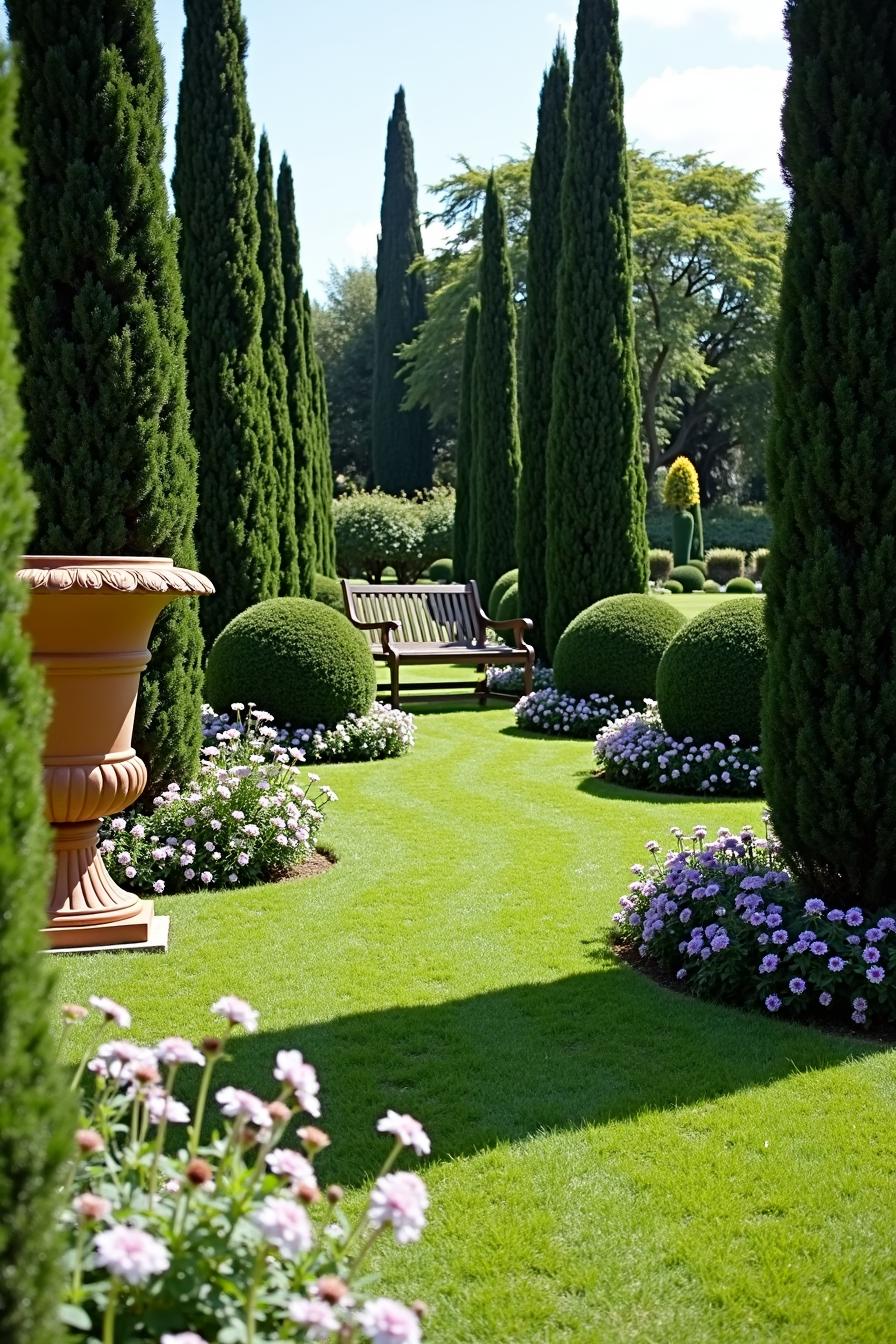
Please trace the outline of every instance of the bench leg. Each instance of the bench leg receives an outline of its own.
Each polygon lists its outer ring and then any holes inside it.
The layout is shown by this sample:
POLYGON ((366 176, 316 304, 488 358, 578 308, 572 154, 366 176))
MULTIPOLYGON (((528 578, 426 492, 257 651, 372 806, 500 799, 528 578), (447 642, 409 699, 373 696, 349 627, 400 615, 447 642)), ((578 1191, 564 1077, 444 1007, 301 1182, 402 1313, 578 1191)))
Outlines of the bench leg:
POLYGON ((531 694, 533 689, 533 660, 531 656, 525 664, 524 673, 524 694, 527 696, 531 694))
POLYGON ((397 658, 393 658, 390 663, 390 679, 391 683, 390 700, 391 707, 396 709, 400 708, 400 687, 399 662, 397 658))

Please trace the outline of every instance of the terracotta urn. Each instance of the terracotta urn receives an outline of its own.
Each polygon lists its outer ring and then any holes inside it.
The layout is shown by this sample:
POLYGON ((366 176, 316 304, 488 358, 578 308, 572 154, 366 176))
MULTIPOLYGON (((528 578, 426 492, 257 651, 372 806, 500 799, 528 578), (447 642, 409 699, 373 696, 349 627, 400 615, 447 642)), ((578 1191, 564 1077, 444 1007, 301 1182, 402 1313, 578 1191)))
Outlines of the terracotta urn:
POLYGON ((167 939, 167 921, 155 918, 153 904, 121 888, 110 875, 97 848, 98 820, 132 805, 147 786, 147 771, 131 744, 140 675, 149 661, 148 640, 155 620, 168 603, 182 596, 212 594, 213 586, 201 573, 177 567, 167 558, 25 555, 18 576, 33 592, 22 624, 31 640, 33 660, 41 665, 52 697, 52 713, 43 757, 47 815, 53 829, 55 860, 46 933, 52 949, 159 946, 167 939))

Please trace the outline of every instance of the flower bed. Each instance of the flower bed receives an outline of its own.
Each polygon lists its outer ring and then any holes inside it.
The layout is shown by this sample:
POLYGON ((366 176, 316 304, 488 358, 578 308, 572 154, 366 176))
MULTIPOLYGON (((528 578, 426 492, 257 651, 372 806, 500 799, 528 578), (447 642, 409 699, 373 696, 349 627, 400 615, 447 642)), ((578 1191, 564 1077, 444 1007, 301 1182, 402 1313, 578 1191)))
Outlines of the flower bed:
POLYGON ((697 744, 690 736, 678 741, 664 731, 655 701, 646 701, 644 711, 628 713, 605 725, 595 741, 594 753, 600 773, 610 782, 658 791, 701 794, 761 794, 762 769, 759 760, 759 747, 743 746, 735 733, 724 742, 697 744))
MULTIPOLYGON (((65 1323, 81 1338, 143 1340, 179 1344, 286 1339, 362 1341, 420 1344, 423 1307, 369 1295, 369 1261, 357 1276, 378 1238, 390 1230, 399 1245, 418 1241, 426 1222, 427 1190, 419 1175, 391 1170, 405 1148, 428 1155, 431 1142, 414 1117, 389 1111, 376 1128, 392 1138, 391 1150, 359 1215, 351 1220, 341 1211, 342 1190, 333 1184, 322 1192, 312 1164, 331 1139, 315 1125, 300 1125, 295 1149, 286 1140, 287 1129, 303 1112, 316 1120, 321 1114, 317 1073, 297 1049, 278 1050, 272 1064, 275 1096, 268 1100, 229 1084, 213 1093, 221 1117, 207 1145, 199 1144, 215 1067, 237 1027, 254 1033, 259 1016, 246 1002, 228 995, 212 1005, 219 1029, 198 1047, 180 1037, 168 1037, 150 1050, 125 1039, 97 1043, 93 1032, 72 1087, 86 1080, 67 1190, 71 1202, 63 1215, 68 1243, 65 1323), (174 1092, 181 1070, 201 1069, 195 1116, 174 1092), (172 1154, 169 1131, 185 1127, 185 1141, 172 1154)), ((106 1021, 126 1032, 131 1014, 114 1001, 95 997, 90 1002, 106 1021)), ((70 1031, 88 1018, 88 1011, 77 1004, 63 1006, 63 1030, 70 1031)))
MULTIPOLYGON (((524 668, 511 665, 503 667, 489 666, 486 671, 486 678, 488 690, 497 694, 514 695, 522 695, 524 688, 524 668)), ((554 686, 554 679, 552 669, 541 664, 535 664, 533 671, 533 691, 539 691, 554 686)))
MULTIPOLYGON (((409 713, 375 702, 370 711, 363 715, 351 714, 330 730, 322 725, 313 728, 293 728, 289 726, 274 730, 268 746, 270 752, 298 750, 306 763, 332 763, 383 759, 402 755, 412 749, 415 743, 414 718, 409 713)), ((244 732, 245 725, 240 717, 241 705, 236 711, 235 721, 226 712, 217 716, 209 706, 203 708, 203 735, 207 742, 216 742, 220 734, 234 728, 244 732)))
POLYGON ((622 706, 611 696, 594 693, 585 698, 564 694, 552 687, 546 687, 520 699, 514 710, 518 727, 547 734, 563 734, 578 738, 589 738, 611 721, 618 719, 621 714, 632 708, 627 701, 622 706))
POLYGON ((689 838, 673 827, 676 847, 661 858, 661 846, 654 840, 645 846, 652 857, 648 867, 638 864, 631 868, 635 878, 614 917, 617 939, 700 996, 793 1016, 822 1015, 863 1025, 870 1021, 893 1023, 896 1004, 896 911, 869 916, 859 907, 838 910, 800 892, 782 861, 779 844, 771 833, 760 839, 748 826, 738 836, 720 828, 717 840, 708 841, 706 827, 696 827, 689 838))

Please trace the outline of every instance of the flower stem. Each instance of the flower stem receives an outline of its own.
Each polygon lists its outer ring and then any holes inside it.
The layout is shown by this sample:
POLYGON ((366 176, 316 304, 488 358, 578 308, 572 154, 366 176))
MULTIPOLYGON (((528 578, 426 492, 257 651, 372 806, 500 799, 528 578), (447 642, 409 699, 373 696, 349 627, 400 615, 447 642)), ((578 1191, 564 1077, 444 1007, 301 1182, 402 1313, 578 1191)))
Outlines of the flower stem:
POLYGON ((255 1338, 255 1320, 258 1290, 264 1265, 265 1247, 263 1243, 258 1249, 255 1263, 249 1286, 246 1303, 246 1344, 254 1344, 255 1338))
POLYGON ((113 1280, 110 1289, 109 1296, 103 1318, 102 1344, 114 1344, 115 1328, 115 1318, 117 1306, 118 1282, 113 1280))
POLYGON ((191 1159, 195 1157, 199 1144, 203 1120, 209 1092, 212 1072, 216 1062, 217 1056, 208 1056, 206 1062, 201 1079, 193 1125, 190 1134, 189 1155, 191 1159))

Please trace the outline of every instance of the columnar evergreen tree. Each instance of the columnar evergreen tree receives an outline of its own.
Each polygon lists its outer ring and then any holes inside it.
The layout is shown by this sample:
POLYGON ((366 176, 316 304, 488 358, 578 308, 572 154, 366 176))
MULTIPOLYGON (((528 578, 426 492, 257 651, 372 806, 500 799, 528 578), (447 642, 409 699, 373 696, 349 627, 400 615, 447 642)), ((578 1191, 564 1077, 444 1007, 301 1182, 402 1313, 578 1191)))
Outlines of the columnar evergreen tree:
POLYGON ((74 1122, 56 1065, 47 1014, 52 996, 48 960, 40 955, 50 872, 48 835, 44 815, 41 749, 47 714, 47 701, 20 626, 27 590, 13 577, 20 555, 27 546, 34 518, 34 505, 21 464, 22 415, 17 396, 18 371, 14 354, 15 334, 10 312, 10 293, 18 234, 15 219, 19 161, 12 144, 15 95, 8 53, 0 53, 0 1022, 0 1309, 4 1344, 55 1344, 61 1333, 56 1320, 60 1256, 56 1193, 63 1183, 63 1164, 70 1155, 74 1122))
POLYGON ((313 596, 317 560, 317 546, 315 536, 314 458, 314 422, 312 381, 306 357, 305 315, 303 281, 292 172, 285 154, 280 163, 277 182, 277 205, 280 229, 285 295, 285 355, 289 412, 293 431, 296 529, 298 550, 299 590, 301 595, 313 596))
POLYGON ((278 593, 283 596, 297 595, 299 591, 298 558, 295 518, 295 486, 293 437, 289 409, 285 355, 285 297, 279 220, 275 198, 272 163, 267 133, 262 131, 259 152, 257 210, 260 233, 259 261, 264 283, 261 335, 265 370, 267 377, 276 485, 276 516, 278 527, 280 572, 278 593))
POLYGON ((280 572, 273 445, 261 336, 264 289, 258 260, 260 236, 256 204, 255 137, 247 100, 244 62, 249 40, 238 0, 185 0, 186 21, 176 137, 176 160, 172 183, 177 213, 181 221, 180 259, 188 327, 188 390, 200 463, 197 544, 201 566, 216 585, 217 595, 201 605, 203 626, 210 641, 236 613, 278 592, 280 572))
POLYGON ((561 209, 563 244, 558 274, 556 350, 548 451, 547 644, 550 654, 568 621, 593 602, 611 594, 647 590, 648 571, 645 520, 646 490, 639 433, 640 403, 632 302, 631 219, 623 110, 617 0, 580 0, 561 209))
POLYGON ((313 320, 310 299, 306 291, 303 297, 303 328, 305 340, 306 362, 310 375, 313 449, 312 470, 312 488, 314 503, 314 528, 317 559, 317 572, 335 578, 335 534, 332 514, 333 482, 329 434, 329 419, 323 366, 314 346, 313 320))
POLYGON ((548 523, 546 469, 552 398, 554 357, 556 344, 557 274, 562 242, 561 215, 561 190, 567 143, 570 70, 565 43, 558 41, 542 85, 537 137, 531 172, 531 210, 528 243, 527 309, 523 349, 520 422, 522 457, 517 525, 517 551, 519 559, 519 609, 534 620, 533 640, 539 655, 546 656, 545 626, 547 605, 546 544, 548 523))
POLYGON ((483 211, 480 280, 480 312, 477 336, 476 369, 475 471, 473 516, 475 520, 475 577, 485 600, 497 578, 516 565, 515 535, 520 458, 517 391, 516 330, 512 273, 508 253, 504 212, 493 174, 489 178, 483 211))
MULTIPOLYGON (((189 427, 184 356, 186 336, 176 252, 176 227, 169 215, 162 167, 164 77, 151 0, 110 0, 60 6, 52 0, 10 0, 11 29, 20 53, 19 138, 27 153, 21 213, 23 248, 15 297, 23 372, 22 394, 29 434, 26 460, 39 499, 35 549, 51 553, 169 555, 180 565, 196 565, 193 536, 197 505, 196 454, 189 427)), ((152 660, 142 682, 133 744, 150 767, 150 794, 165 782, 190 779, 198 764, 202 642, 196 600, 172 603, 158 620, 150 643, 152 660)))
POLYGON ((774 822, 789 861, 810 893, 842 909, 853 904, 872 909, 892 904, 892 849, 896 826, 896 452, 896 32, 891 9, 872 0, 790 0, 785 11, 792 61, 785 99, 783 165, 792 193, 792 214, 785 258, 775 380, 774 425, 768 452, 769 501, 774 521, 774 544, 763 582, 770 645, 763 724, 764 769, 774 822))
POLYGON ((377 256, 377 293, 372 421, 373 476, 376 484, 390 493, 411 492, 432 485, 432 435, 425 409, 403 410, 404 382, 399 376, 398 347, 410 341, 425 317, 425 288, 422 272, 411 267, 423 254, 417 202, 417 186, 413 142, 406 112, 404 88, 398 88, 387 132, 384 186, 377 256))
POLYGON ((476 452, 475 433, 475 368, 480 310, 480 299, 476 296, 471 300, 466 316, 457 442, 455 512, 453 542, 454 576, 457 581, 465 581, 472 575, 471 542, 475 536, 474 507, 474 489, 476 452))

